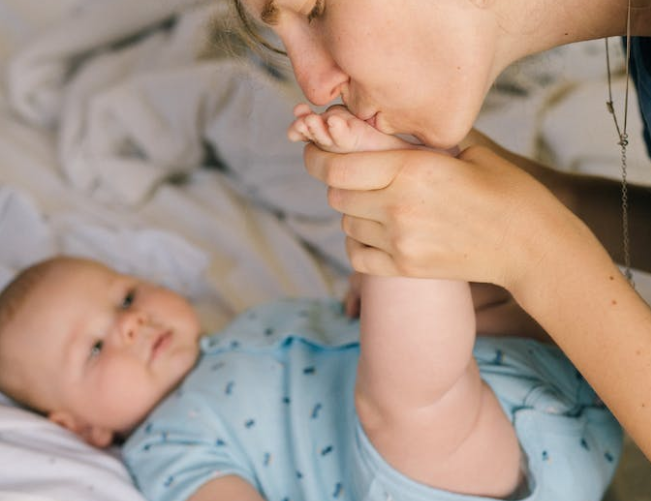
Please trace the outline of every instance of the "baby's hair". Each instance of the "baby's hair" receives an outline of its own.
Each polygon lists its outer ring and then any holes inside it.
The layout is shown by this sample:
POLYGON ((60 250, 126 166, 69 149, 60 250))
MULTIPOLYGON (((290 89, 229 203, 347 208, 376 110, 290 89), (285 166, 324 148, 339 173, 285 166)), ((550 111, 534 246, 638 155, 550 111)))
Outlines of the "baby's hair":
POLYGON ((37 284, 41 281, 52 267, 63 258, 52 258, 47 260, 39 262, 19 272, 14 278, 0 293, 0 334, 9 322, 13 319, 37 284))
POLYGON ((73 262, 74 258, 58 256, 37 263, 22 270, 0 293, 0 390, 13 399, 39 412, 43 411, 33 400, 25 379, 25 374, 21 372, 22 367, 16 367, 17 363, 11 356, 4 352, 2 340, 3 334, 12 321, 25 305, 32 293, 54 267, 73 262))

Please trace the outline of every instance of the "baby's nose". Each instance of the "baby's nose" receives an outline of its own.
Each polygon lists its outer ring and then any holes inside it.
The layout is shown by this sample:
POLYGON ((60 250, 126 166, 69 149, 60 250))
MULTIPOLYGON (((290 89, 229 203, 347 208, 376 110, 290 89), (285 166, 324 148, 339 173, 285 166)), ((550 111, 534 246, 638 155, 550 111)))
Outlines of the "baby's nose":
POLYGON ((138 337, 146 321, 145 315, 139 311, 131 310, 126 312, 123 312, 120 318, 119 332, 123 341, 129 343, 133 343, 138 337))

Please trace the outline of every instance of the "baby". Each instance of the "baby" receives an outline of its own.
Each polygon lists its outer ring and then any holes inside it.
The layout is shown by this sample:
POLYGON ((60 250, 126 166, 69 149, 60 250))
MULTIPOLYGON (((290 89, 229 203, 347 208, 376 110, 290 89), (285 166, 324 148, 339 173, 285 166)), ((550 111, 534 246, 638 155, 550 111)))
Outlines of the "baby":
POLYGON ((117 437, 125 437, 167 393, 171 391, 195 364, 199 351, 198 343, 200 331, 197 315, 185 299, 169 290, 114 271, 94 261, 59 256, 24 270, 0 295, 0 390, 8 395, 74 432, 95 446, 106 447, 117 437))
MULTIPOLYGON (((475 339, 474 311, 468 284, 451 281, 362 276, 360 322, 348 318, 337 301, 287 300, 257 307, 241 315, 221 333, 202 337, 196 316, 186 301, 172 292, 89 261, 66 257, 49 260, 23 272, 0 296, 0 389, 99 447, 130 434, 123 455, 140 489, 151 500, 352 500, 469 500, 481 496, 498 499, 600 499, 613 473, 622 445, 618 424, 559 350, 529 339, 503 338, 475 339)), ((339 107, 319 117, 299 107, 289 135, 337 151, 406 146, 401 140, 385 136, 339 107)))

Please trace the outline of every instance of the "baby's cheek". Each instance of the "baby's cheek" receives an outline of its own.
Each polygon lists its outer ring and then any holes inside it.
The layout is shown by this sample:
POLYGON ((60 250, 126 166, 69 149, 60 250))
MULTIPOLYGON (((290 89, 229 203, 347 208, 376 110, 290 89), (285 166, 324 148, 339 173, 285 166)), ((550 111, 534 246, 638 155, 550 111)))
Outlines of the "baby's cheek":
POLYGON ((101 402, 105 402, 107 406, 114 406, 114 408, 119 408, 126 405, 133 401, 144 397, 149 393, 151 384, 143 366, 139 367, 135 364, 121 361, 116 359, 106 365, 98 385, 97 397, 101 402))

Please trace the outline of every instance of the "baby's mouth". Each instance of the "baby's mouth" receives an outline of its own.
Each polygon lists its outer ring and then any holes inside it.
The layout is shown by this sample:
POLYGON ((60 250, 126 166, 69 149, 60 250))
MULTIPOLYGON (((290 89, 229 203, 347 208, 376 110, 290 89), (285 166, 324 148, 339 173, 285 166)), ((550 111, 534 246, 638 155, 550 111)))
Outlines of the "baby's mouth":
POLYGON ((172 331, 164 331, 156 336, 152 345, 151 356, 151 361, 156 360, 167 348, 170 344, 172 340, 172 331))

